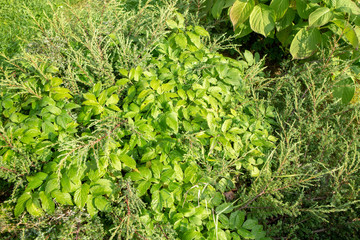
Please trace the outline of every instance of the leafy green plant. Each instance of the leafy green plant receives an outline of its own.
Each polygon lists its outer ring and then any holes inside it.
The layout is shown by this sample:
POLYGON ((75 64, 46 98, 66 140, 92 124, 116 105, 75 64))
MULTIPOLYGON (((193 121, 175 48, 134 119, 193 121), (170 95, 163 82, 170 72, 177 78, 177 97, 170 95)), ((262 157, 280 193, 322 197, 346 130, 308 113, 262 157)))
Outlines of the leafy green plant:
POLYGON ((347 56, 348 49, 343 47, 332 55, 327 51, 323 51, 321 60, 300 64, 285 62, 283 66, 286 70, 281 77, 268 79, 259 79, 255 86, 264 86, 257 89, 259 93, 275 107, 277 115, 277 125, 275 129, 278 139, 276 151, 269 157, 259 176, 247 186, 238 189, 244 193, 239 195, 239 202, 243 203, 241 208, 251 210, 251 214, 258 219, 266 219, 264 225, 270 236, 275 238, 302 239, 307 238, 310 234, 315 239, 325 239, 338 238, 351 239, 356 238, 359 233, 359 222, 357 218, 359 214, 359 175, 360 165, 358 136, 359 132, 359 107, 358 103, 344 105, 340 99, 334 100, 334 86, 341 85, 344 80, 349 78, 349 70, 355 66, 356 59, 352 60, 347 56), (335 226, 343 226, 341 230, 335 226))
MULTIPOLYGON (((138 66, 129 70, 119 67, 120 76, 113 85, 97 82, 89 91, 83 90, 81 95, 74 94, 65 84, 57 67, 47 63, 40 64, 35 72, 27 62, 15 66, 22 72, 19 76, 5 70, 1 86, 1 167, 9 170, 10 176, 20 178, 18 171, 26 176, 26 188, 17 201, 14 211, 16 217, 21 216, 25 210, 33 216, 38 217, 55 213, 57 205, 68 206, 74 205, 80 210, 85 209, 93 218, 102 213, 107 214, 116 210, 119 205, 117 199, 123 199, 128 210, 127 217, 132 215, 129 201, 143 202, 145 207, 138 213, 138 224, 145 226, 143 234, 151 237, 155 232, 155 228, 170 223, 180 239, 235 239, 246 238, 267 239, 261 225, 253 218, 245 217, 246 213, 238 210, 233 191, 237 184, 237 177, 243 173, 254 177, 258 176, 268 153, 275 147, 276 138, 271 135, 272 128, 270 124, 274 116, 273 109, 262 102, 254 102, 246 96, 249 92, 248 81, 259 73, 257 60, 246 54, 249 62, 233 60, 211 52, 205 47, 201 39, 210 36, 201 26, 185 27, 182 15, 178 14, 176 21, 170 19, 166 22, 173 33, 160 41, 157 48, 150 54, 154 57, 147 62, 149 67, 145 69, 138 66), (134 189, 117 187, 123 181, 131 181, 134 189), (26 169, 31 164, 36 163, 36 169, 26 169), (130 191, 135 191, 131 199, 127 197, 130 191), (21 168, 22 161, 28 162, 21 168)), ((122 230, 131 227, 127 224, 124 228, 114 227, 112 235, 130 238, 137 232, 122 230)), ((35 60, 30 54, 29 59, 35 60)))
POLYGON ((211 5, 211 13, 214 18, 219 18, 223 9, 228 9, 229 15, 237 37, 242 37, 252 32, 257 32, 265 37, 276 38, 285 46, 290 46, 289 50, 294 59, 301 59, 308 58, 316 52, 321 44, 327 45, 330 41, 331 35, 336 35, 355 49, 358 49, 359 39, 359 19, 360 9, 354 1, 350 0, 339 0, 333 1, 323 0, 319 1, 301 0, 267 0, 263 1, 247 0, 217 0, 206 2, 211 5))

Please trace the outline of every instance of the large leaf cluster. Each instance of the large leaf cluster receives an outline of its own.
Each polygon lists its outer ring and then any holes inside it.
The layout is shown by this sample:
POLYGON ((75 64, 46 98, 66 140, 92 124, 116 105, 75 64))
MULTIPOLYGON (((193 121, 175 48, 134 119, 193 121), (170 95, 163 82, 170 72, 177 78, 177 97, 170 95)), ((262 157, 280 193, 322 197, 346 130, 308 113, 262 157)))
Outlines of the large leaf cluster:
POLYGON ((220 18, 223 9, 228 9, 231 22, 238 37, 242 37, 254 32, 261 34, 265 37, 276 38, 281 42, 283 46, 290 46, 290 53, 294 59, 302 59, 307 58, 314 54, 321 44, 329 44, 332 35, 336 35, 357 50, 359 43, 359 21, 360 9, 354 1, 350 0, 318 0, 314 1, 308 0, 274 0, 270 1, 266 0, 262 1, 248 0, 208 0, 207 4, 211 6, 211 13, 214 18, 220 18))

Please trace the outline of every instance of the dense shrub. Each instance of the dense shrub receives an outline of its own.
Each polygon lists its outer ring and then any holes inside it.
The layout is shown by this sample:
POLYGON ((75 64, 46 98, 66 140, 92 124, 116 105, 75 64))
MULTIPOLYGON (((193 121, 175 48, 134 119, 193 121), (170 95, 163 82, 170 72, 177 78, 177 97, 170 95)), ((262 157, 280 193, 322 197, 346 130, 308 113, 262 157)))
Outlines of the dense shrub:
MULTIPOLYGON (((103 212, 110 218, 111 227, 107 235, 130 238, 137 236, 178 236, 182 239, 197 239, 238 238, 242 236, 264 238, 265 233, 255 219, 247 218, 244 211, 238 211, 235 199, 239 175, 247 172, 254 177, 258 176, 269 150, 274 147, 275 138, 268 133, 272 131, 268 120, 274 116, 271 107, 248 99, 249 89, 247 85, 250 78, 255 76, 257 66, 248 71, 248 62, 233 60, 211 52, 202 44, 201 36, 208 37, 208 33, 200 26, 185 28, 183 17, 177 13, 177 20, 167 20, 168 27, 176 29, 172 35, 162 38, 145 63, 145 68, 138 67, 127 70, 117 60, 111 62, 118 73, 105 71, 113 76, 97 83, 92 87, 77 85, 78 91, 72 92, 61 78, 63 74, 53 64, 43 63, 35 70, 31 64, 38 59, 30 54, 16 66, 19 75, 12 75, 5 69, 2 84, 1 105, 2 167, 5 171, 2 178, 17 182, 20 188, 26 184, 25 192, 18 198, 14 211, 15 217, 21 216, 25 209, 33 216, 53 214, 58 205, 75 205, 80 209, 85 208, 92 217, 103 212), (124 220, 111 219, 112 214, 124 220)), ((76 54, 87 54, 88 50, 81 48, 76 54)), ((116 41, 109 43, 112 50, 117 48, 116 41)), ((115 41, 118 37, 113 34, 107 38, 115 41)), ((96 73, 101 77, 105 70, 96 73)), ((107 51, 109 55, 117 52, 107 51)))
MULTIPOLYGON (((338 37, 311 62, 278 62, 278 78, 271 78, 258 54, 244 49, 227 49, 239 53, 244 59, 232 59, 217 53, 217 49, 224 49, 224 39, 215 39, 200 25, 201 2, 133 1, 83 1, 75 7, 65 5, 47 15, 37 16, 29 25, 37 27, 38 34, 22 45, 16 56, 2 55, 0 66, 0 228, 1 238, 32 239, 258 239, 280 238, 303 239, 330 239, 334 238, 355 239, 359 234, 359 176, 359 106, 355 99, 359 70, 358 55, 350 48, 343 47, 338 37), (185 11, 179 15, 175 7, 185 11)), ((211 30, 215 25, 206 25, 211 30)))

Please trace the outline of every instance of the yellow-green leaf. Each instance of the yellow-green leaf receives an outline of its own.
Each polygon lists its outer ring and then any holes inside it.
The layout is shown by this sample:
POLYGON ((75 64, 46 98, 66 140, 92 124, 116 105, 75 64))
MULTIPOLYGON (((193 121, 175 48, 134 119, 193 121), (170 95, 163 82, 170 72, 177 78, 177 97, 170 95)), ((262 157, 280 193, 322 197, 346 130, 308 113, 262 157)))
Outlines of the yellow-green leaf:
POLYGON ((266 4, 259 4, 254 7, 254 8, 251 14, 250 15, 250 23, 251 29, 255 32, 259 33, 267 37, 274 28, 275 26, 275 11, 271 8, 270 7, 265 5, 266 4))
POLYGON ((249 17, 255 5, 255 0, 236 0, 232 7, 230 9, 230 18, 233 25, 234 29, 240 24, 244 23, 249 17))

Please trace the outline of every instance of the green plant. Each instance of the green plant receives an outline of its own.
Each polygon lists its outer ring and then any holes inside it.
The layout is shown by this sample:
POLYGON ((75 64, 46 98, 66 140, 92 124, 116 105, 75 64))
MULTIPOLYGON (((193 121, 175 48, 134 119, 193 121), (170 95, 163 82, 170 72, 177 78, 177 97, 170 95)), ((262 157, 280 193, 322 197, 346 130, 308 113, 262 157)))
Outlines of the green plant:
POLYGON ((291 239, 302 239, 307 238, 311 235, 313 239, 331 239, 335 238, 352 239, 357 238, 359 231, 359 181, 360 158, 359 151, 359 103, 344 105, 340 99, 334 100, 334 87, 350 76, 348 70, 355 67, 357 59, 351 60, 347 57, 348 49, 344 48, 338 48, 332 55, 327 51, 323 51, 320 60, 306 63, 302 65, 285 62, 283 66, 286 70, 283 76, 270 79, 261 79, 256 83, 258 94, 269 101, 275 107, 277 115, 277 124, 275 130, 278 140, 276 149, 263 168, 259 176, 247 186, 238 189, 244 193, 239 195, 242 209, 250 209, 253 216, 266 222, 265 227, 270 236, 278 238, 291 239))
POLYGON ((130 69, 118 68, 119 76, 114 79, 114 84, 99 81, 89 89, 85 87, 77 91, 82 94, 73 93, 61 78, 62 74, 57 67, 48 63, 34 64, 40 60, 35 56, 29 55, 21 62, 9 61, 14 67, 4 70, 1 86, 1 167, 7 171, 2 178, 18 181, 20 187, 27 185, 24 191, 18 199, 14 211, 16 217, 21 216, 25 210, 33 216, 39 217, 56 212, 56 205, 69 206, 75 205, 80 210, 85 209, 93 217, 102 212, 107 215, 118 210, 122 219, 133 219, 112 227, 111 237, 120 236, 131 238, 139 234, 153 236, 169 222, 180 239, 237 239, 241 236, 247 238, 266 239, 262 226, 252 217, 245 218, 245 212, 236 210, 235 192, 238 175, 247 174, 253 177, 258 176, 267 155, 275 145, 276 138, 271 135, 271 120, 274 116, 272 108, 261 101, 254 101, 249 98, 250 90, 246 84, 258 75, 260 62, 247 54, 248 63, 227 58, 211 52, 203 45, 201 37, 207 38, 209 34, 201 26, 185 27, 182 15, 177 14, 177 21, 169 19, 166 24, 174 30, 171 35, 161 39, 155 50, 151 52, 152 58, 145 62, 146 70, 139 66, 130 69), (133 226, 142 226, 143 232, 139 233, 133 226), (14 75, 14 68, 20 74, 14 75))
POLYGON ((326 45, 329 43, 332 35, 336 35, 345 42, 351 44, 354 49, 358 49, 359 39, 359 19, 360 9, 355 2, 348 0, 334 0, 336 1, 324 0, 313 1, 307 0, 264 0, 260 1, 250 0, 220 0, 212 1, 210 0, 206 2, 211 6, 211 13, 214 18, 219 18, 223 9, 229 8, 229 15, 237 37, 242 37, 254 31, 266 37, 272 38, 277 37, 284 46, 290 46, 290 53, 294 59, 301 59, 308 58, 316 52, 321 44, 326 45))
POLYGON ((47 15, 51 16, 54 10, 59 7, 62 7, 67 4, 74 5, 82 0, 59 0, 51 1, 51 5, 45 0, 23 0, 19 1, 13 0, 1 0, 0 3, 0 52, 9 56, 13 56, 20 52, 25 45, 31 43, 34 38, 36 37, 39 32, 34 23, 33 18, 35 18, 41 22, 45 17, 47 15))

